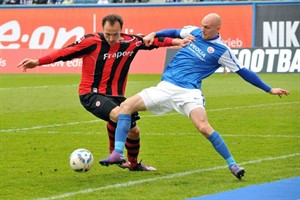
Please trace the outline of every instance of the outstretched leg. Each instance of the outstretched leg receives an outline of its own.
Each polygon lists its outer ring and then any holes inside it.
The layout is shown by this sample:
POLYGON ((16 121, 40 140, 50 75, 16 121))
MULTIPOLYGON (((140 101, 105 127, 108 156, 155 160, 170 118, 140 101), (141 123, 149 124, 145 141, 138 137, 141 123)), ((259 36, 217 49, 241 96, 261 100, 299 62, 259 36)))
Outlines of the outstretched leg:
POLYGON ((221 135, 212 128, 208 121, 205 109, 203 107, 199 107, 192 110, 190 114, 190 118, 194 124, 197 129, 210 141, 214 148, 218 153, 224 159, 228 165, 229 168, 233 175, 237 177, 239 180, 243 176, 245 172, 244 168, 239 167, 236 162, 225 142, 221 135))
POLYGON ((233 175, 234 175, 239 179, 241 179, 242 175, 243 177, 245 172, 244 168, 238 166, 234 158, 230 152, 225 142, 219 133, 215 131, 213 131, 213 133, 209 136, 207 138, 212 144, 214 148, 223 158, 227 163, 229 168, 233 175))

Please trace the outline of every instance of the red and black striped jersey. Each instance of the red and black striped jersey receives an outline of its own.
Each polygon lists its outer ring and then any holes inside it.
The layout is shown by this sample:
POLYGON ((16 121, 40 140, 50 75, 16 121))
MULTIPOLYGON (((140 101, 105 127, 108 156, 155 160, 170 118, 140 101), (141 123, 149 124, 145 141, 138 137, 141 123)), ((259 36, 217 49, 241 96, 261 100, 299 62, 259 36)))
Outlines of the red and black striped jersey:
POLYGON ((110 46, 105 39, 102 33, 95 33, 93 34, 88 34, 72 44, 64 48, 54 51, 48 55, 39 59, 40 65, 53 63, 54 62, 71 60, 75 58, 82 58, 82 72, 81 81, 79 87, 79 94, 87 94, 92 92, 112 96, 124 96, 128 73, 130 65, 137 52, 140 50, 149 50, 160 47, 167 46, 172 46, 172 39, 163 37, 159 38, 155 38, 153 45, 148 47, 144 44, 142 35, 137 35, 121 34, 122 40, 110 46))

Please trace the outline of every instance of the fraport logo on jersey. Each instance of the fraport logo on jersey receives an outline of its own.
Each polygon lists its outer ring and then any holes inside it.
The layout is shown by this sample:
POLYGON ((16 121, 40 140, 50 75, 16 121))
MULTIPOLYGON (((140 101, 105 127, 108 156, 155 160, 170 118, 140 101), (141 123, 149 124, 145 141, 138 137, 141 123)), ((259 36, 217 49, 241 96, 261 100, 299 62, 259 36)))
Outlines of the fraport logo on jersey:
POLYGON ((207 48, 207 52, 209 53, 213 53, 214 52, 214 48, 210 46, 207 48))
POLYGON ((113 58, 117 59, 121 57, 128 56, 130 56, 135 52, 131 51, 123 51, 125 52, 121 52, 111 53, 113 54, 109 53, 104 54, 103 59, 104 60, 111 58, 113 58))

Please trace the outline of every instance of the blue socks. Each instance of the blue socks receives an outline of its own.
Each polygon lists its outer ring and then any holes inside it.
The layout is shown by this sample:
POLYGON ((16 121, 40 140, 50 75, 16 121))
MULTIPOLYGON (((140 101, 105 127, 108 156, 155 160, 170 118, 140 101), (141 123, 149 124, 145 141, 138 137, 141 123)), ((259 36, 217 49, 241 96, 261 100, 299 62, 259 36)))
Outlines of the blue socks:
MULTIPOLYGON (((123 114, 118 114, 118 119, 115 138, 115 148, 114 150, 115 152, 123 154, 127 135, 131 127, 131 115, 123 114)), ((227 163, 229 167, 229 168, 235 165, 237 165, 226 144, 222 137, 220 136, 218 132, 214 131, 207 139, 211 142, 214 148, 224 159, 227 163)))
POLYGON ((123 114, 119 114, 118 116, 118 120, 117 125, 115 137, 115 148, 114 150, 115 152, 123 154, 126 140, 128 132, 129 132, 131 125, 131 115, 123 114))
POLYGON ((207 139, 211 142, 215 150, 224 158, 227 163, 229 167, 229 168, 235 165, 237 165, 227 146, 225 142, 221 136, 220 136, 218 132, 214 131, 207 139))

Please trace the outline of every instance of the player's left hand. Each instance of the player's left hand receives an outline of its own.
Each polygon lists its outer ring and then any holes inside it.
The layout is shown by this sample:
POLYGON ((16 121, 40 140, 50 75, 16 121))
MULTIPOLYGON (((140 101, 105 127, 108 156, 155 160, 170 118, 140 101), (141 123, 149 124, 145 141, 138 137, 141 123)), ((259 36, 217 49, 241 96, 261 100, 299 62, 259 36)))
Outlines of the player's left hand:
POLYGON ((282 95, 288 96, 290 94, 287 90, 279 88, 272 88, 270 92, 268 93, 275 95, 277 95, 281 98, 282 95))
POLYGON ((154 40, 154 38, 156 34, 157 33, 153 32, 149 34, 144 37, 143 36, 143 40, 146 46, 151 46, 153 44, 154 40))
POLYGON ((195 37, 192 35, 190 34, 184 38, 180 44, 181 47, 183 47, 189 44, 194 42, 195 41, 195 37))

